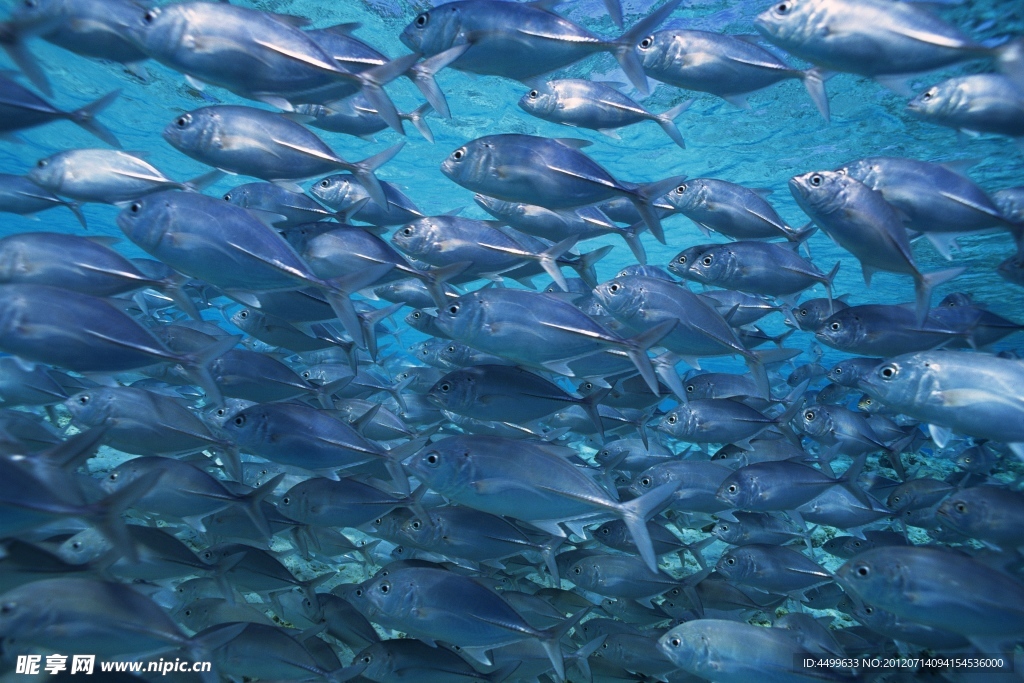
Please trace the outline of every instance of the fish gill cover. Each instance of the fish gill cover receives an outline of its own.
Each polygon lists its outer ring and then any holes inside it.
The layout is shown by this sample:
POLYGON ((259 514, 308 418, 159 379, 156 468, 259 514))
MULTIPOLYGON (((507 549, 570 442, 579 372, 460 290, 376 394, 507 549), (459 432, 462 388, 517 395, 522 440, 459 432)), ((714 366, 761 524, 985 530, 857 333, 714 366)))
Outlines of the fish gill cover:
POLYGON ((834 680, 897 679, 923 667, 951 681, 980 666, 987 680, 1018 680, 1024 632, 1024 495, 1019 488, 1024 445, 1024 251, 1024 7, 1016 0, 940 4, 863 0, 521 2, 462 0, 446 4, 274 2, 148 4, 127 0, 23 0, 0 23, 0 388, 0 668, 13 674, 74 672, 69 656, 95 655, 98 664, 144 662, 135 675, 155 681, 168 661, 210 662, 209 672, 174 671, 183 680, 559 681, 834 680))

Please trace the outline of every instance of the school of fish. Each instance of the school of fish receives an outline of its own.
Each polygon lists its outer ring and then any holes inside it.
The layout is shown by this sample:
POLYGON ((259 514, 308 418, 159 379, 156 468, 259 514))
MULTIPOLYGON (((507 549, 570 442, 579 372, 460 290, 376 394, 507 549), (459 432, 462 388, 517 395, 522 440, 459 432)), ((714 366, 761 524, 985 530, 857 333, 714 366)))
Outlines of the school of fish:
POLYGON ((102 661, 209 661, 210 671, 135 674, 149 681, 730 683, 1024 680, 1024 351, 1024 16, 1013 2, 996 3, 997 20, 969 20, 976 6, 889 0, 786 0, 718 3, 731 30, 684 28, 712 9, 676 0, 623 8, 618 2, 482 0, 395 7, 290 3, 21 0, 0 21, 0 158, 25 161, 0 173, 0 679, 28 680, 14 665, 27 655, 92 654, 102 661), (746 127, 759 116, 763 126, 842 128, 852 137, 894 116, 930 130, 953 129, 926 159, 903 154, 899 141, 860 158, 793 146, 794 159, 757 159, 769 188, 740 183, 724 162, 705 178, 656 159, 741 151, 746 127), (980 145, 999 151, 1005 185, 980 185, 969 177, 980 145), (123 84, 86 102, 76 71, 89 65, 123 84), (1000 294, 983 303, 964 282, 980 269, 1000 294), (386 38, 352 20, 378 9, 394 29, 386 38), (421 211, 415 190, 430 186, 451 203, 421 211), (787 118, 774 94, 792 86, 800 102, 787 118), (158 168, 202 168, 191 177, 158 168))

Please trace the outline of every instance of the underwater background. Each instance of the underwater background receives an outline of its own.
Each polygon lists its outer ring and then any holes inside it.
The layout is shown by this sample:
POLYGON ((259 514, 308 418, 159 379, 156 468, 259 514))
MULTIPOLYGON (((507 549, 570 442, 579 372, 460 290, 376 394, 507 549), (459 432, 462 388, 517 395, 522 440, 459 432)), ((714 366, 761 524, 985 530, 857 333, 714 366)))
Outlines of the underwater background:
MULTIPOLYGON (((640 183, 677 175, 725 180, 750 187, 771 189, 768 200, 789 225, 799 228, 809 222, 786 187, 791 177, 814 170, 833 169, 865 156, 891 156, 938 162, 973 161, 966 174, 987 192, 1024 185, 1024 148, 1010 139, 996 135, 967 136, 906 114, 907 98, 857 74, 834 73, 826 82, 832 120, 822 119, 800 81, 789 79, 750 96, 748 109, 740 109, 712 95, 689 92, 651 80, 651 94, 644 99, 633 88, 624 89, 650 112, 661 113, 692 97, 695 102, 675 121, 687 145, 680 150, 653 121, 619 129, 620 139, 535 119, 516 105, 530 87, 514 81, 444 69, 436 77, 452 112, 451 120, 432 113, 426 119, 435 141, 427 142, 407 123, 407 138, 385 129, 371 141, 313 129, 340 157, 363 160, 401 140, 408 141, 396 158, 376 171, 379 178, 400 188, 427 217, 462 209, 461 216, 490 219, 473 201, 473 193, 445 177, 438 168, 454 149, 480 136, 502 133, 581 138, 594 142, 584 151, 618 179, 640 183)), ((178 73, 150 60, 145 81, 118 65, 80 57, 36 38, 29 45, 50 79, 55 94, 47 99, 58 108, 71 111, 118 89, 122 94, 97 117, 119 139, 123 149, 144 158, 171 179, 182 181, 207 173, 210 168, 178 152, 160 137, 164 128, 179 114, 216 103, 266 107, 211 85, 199 92, 178 73)), ((995 267, 1018 250, 1008 231, 964 235, 949 262, 923 238, 913 243, 914 253, 922 273, 963 265, 965 273, 935 289, 932 306, 952 291, 968 293, 975 302, 1015 322, 1024 322, 1024 288, 1000 277, 995 267)), ((233 4, 307 17, 316 28, 357 21, 361 26, 354 34, 392 58, 409 52, 398 38, 405 26, 430 5, 423 3, 301 0, 251 3, 233 0, 233 4)), ((915 299, 910 277, 880 271, 866 288, 858 261, 820 231, 807 241, 812 261, 824 273, 842 261, 832 292, 850 304, 904 304, 915 299)), ((87 233, 70 212, 58 207, 32 218, 0 213, 0 237, 38 230, 117 238, 116 250, 129 258, 147 255, 123 236, 115 221, 120 207, 85 203, 87 233)), ((64 150, 100 146, 96 139, 67 120, 17 133, 17 140, 0 140, 0 173, 27 174, 39 160, 64 150)), ((1024 34, 1024 2, 1018 0, 969 1, 929 8, 979 43, 1024 34)), ((755 34, 753 20, 769 3, 750 0, 693 0, 683 3, 658 29, 685 28, 735 34, 755 34)), ((677 214, 663 220, 667 244, 658 244, 648 231, 641 234, 649 265, 664 267, 683 249, 696 244, 728 241, 716 233, 707 238, 688 218, 677 214)), ((374 573, 368 561, 310 562, 291 556, 284 562, 304 579, 330 571, 341 572, 326 587, 365 580, 374 573)), ((600 0, 569 0, 556 11, 601 36, 620 35, 600 0)), ((827 368, 850 356, 816 344, 812 333, 798 330, 785 340, 785 346, 805 352, 772 375, 775 381, 822 353, 820 363, 827 368)), ((405 360, 414 365, 412 346, 428 337, 401 321, 408 307, 393 317, 394 336, 380 336, 393 371, 405 360)), ((610 54, 598 54, 545 77, 629 81, 610 54)), ((600 283, 637 261, 618 236, 606 236, 580 243, 581 252, 609 245, 614 249, 595 266, 600 283)), ((916 476, 945 477, 955 470, 950 455, 927 443, 907 463, 916 476)), ((986 61, 958 65, 909 79, 915 93, 951 76, 991 70, 986 61)), ((424 97, 402 78, 386 87, 400 112, 412 111, 424 97)), ((99 477, 130 457, 104 447, 88 466, 99 477)), ((627 29, 659 3, 624 1, 622 7, 627 29)), ((745 373, 740 358, 702 360, 703 370, 745 373)), ((202 192, 217 197, 252 178, 226 175, 202 192)), ((1014 482, 1022 466, 1010 456, 993 476, 1000 485, 1014 482)), ((777 312, 757 323, 770 336, 790 330, 777 312)), ((1022 353, 1020 333, 998 342, 986 351, 1022 353)), ((202 315, 232 333, 240 332, 214 307, 202 315)), ((800 69, 809 66, 762 41, 758 44, 800 69)), ((601 445, 591 438, 578 445, 580 455, 592 456, 601 445)), ((725 545, 717 542, 703 552, 712 567, 725 545)), ((818 551, 816 561, 833 570, 843 562, 818 551)), ((818 530, 814 537, 816 546, 842 530, 818 530)), ((844 627, 855 621, 831 609, 814 613, 835 616, 844 627)), ((181 537, 201 548, 203 539, 184 529, 181 537)), ((826 295, 818 285, 800 294, 802 299, 826 295)), ((683 539, 692 544, 707 535, 691 529, 683 539)), ((355 543, 372 542, 373 536, 351 532, 355 543)), ((683 562, 663 562, 670 572, 681 572, 683 562)), ((274 621, 306 628, 307 624, 285 618, 274 621)), ((388 543, 374 548, 378 565, 388 543)), ((914 531, 911 538, 926 543, 924 532, 914 531)), ((543 275, 535 279, 541 289, 549 283, 543 275)), ((676 403, 670 396, 660 406, 667 409, 676 403)), ((570 391, 576 382, 561 382, 570 391)))

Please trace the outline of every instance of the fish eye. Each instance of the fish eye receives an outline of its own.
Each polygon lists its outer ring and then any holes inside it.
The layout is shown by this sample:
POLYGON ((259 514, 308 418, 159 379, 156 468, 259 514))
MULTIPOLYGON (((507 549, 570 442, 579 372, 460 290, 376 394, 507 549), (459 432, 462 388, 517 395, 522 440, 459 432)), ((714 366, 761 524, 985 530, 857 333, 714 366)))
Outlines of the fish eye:
POLYGON ((736 484, 730 484, 727 488, 727 492, 730 493, 735 493, 739 490, 736 484))
POLYGON ((675 424, 678 420, 678 419, 677 415, 673 413, 673 414, 669 415, 667 419, 668 423, 671 424, 675 424))
POLYGON ((734 557, 730 557, 726 559, 726 564, 730 566, 734 566, 736 563, 736 561, 734 557))
POLYGON ((834 331, 838 331, 841 327, 841 323, 837 322, 832 322, 829 327, 834 331))
POLYGON ((410 314, 413 319, 418 319, 421 317, 422 313, 419 311, 415 311, 411 314, 410 314))
POLYGON ((88 404, 90 400, 90 396, 88 395, 83 395, 78 398, 78 402, 82 405, 86 405, 88 404))
POLYGON ((681 639, 677 638, 673 638, 668 641, 671 646, 675 648, 677 648, 681 646, 681 639))
POLYGON ((651 47, 653 43, 653 36, 648 36, 641 40, 639 44, 640 49, 645 50, 651 47))
POLYGON ((142 204, 138 202, 135 202, 130 205, 129 211, 133 213, 138 213, 141 209, 142 208, 142 204))
POLYGON ((818 187, 822 184, 823 180, 822 176, 819 174, 815 174, 810 177, 809 181, 812 186, 818 187))
POLYGON ((307 370, 302 373, 302 377, 305 379, 309 379, 311 376, 311 375, 310 371, 307 370))
POLYGON ((370 655, 366 655, 362 657, 360 661, 365 664, 369 664, 372 660, 372 658, 370 655))
POLYGON ((778 14, 783 15, 787 13, 790 10, 791 6, 789 3, 781 3, 775 7, 775 10, 778 14))
POLYGON ((884 379, 892 379, 897 375, 898 371, 895 365, 886 365, 880 372, 880 376, 884 379))
POLYGON ((24 0, 24 5, 29 8, 33 8, 37 5, 36 0, 24 0))
POLYGON ((286 505, 289 505, 290 503, 290 498, 289 496, 285 496, 282 500, 282 503, 286 505))
POLYGON ((418 15, 414 21, 417 27, 421 28, 426 26, 429 21, 429 13, 423 13, 418 15))
POLYGON ((933 88, 926 91, 922 94, 921 99, 925 101, 929 100, 936 94, 937 90, 933 88))
POLYGON ((357 597, 362 597, 363 593, 362 589, 357 589, 354 591, 354 595, 357 597))
POLYGON ((650 478, 649 477, 645 477, 640 480, 640 482, 641 486, 646 487, 650 486, 652 482, 650 478))
POLYGON ((800 315, 805 317, 808 315, 808 311, 806 308, 799 310, 800 315))
POLYGON ((237 415, 233 421, 236 426, 243 426, 246 421, 245 415, 237 415))
POLYGON ((453 345, 446 348, 446 352, 451 354, 456 352, 456 347, 453 345))
POLYGON ((960 502, 956 503, 954 507, 957 512, 962 513, 967 513, 967 508, 966 503, 960 502))
POLYGON ((48 164, 48 160, 46 159, 40 159, 37 163, 37 167, 41 168, 45 168, 48 164))
POLYGON ((402 230, 403 234, 407 236, 411 235, 413 233, 413 229, 411 227, 407 227, 402 230))
POLYGON ((678 194, 683 194, 685 193, 687 189, 687 185, 685 184, 681 184, 674 190, 678 194))
POLYGON ((806 411, 804 415, 805 420, 809 421, 813 421, 815 419, 816 415, 814 411, 806 411))
POLYGON ((459 312, 460 306, 457 304, 451 304, 453 305, 449 306, 448 311, 451 315, 455 315, 459 312))
POLYGON ((608 289, 608 291, 612 294, 614 294, 618 292, 620 288, 621 288, 619 284, 615 283, 611 285, 610 285, 608 289))
POLYGON ((115 481, 119 478, 119 473, 117 472, 112 472, 109 476, 109 480, 111 481, 115 481))
POLYGON ((535 99, 539 96, 537 95, 539 94, 537 90, 531 90, 528 95, 530 99, 535 99))
POLYGON ((249 313, 247 310, 244 310, 240 311, 239 316, 241 319, 245 319, 248 317, 249 313))
POLYGON ((729 528, 727 524, 721 524, 719 528, 720 528, 720 531, 727 532, 729 528))
POLYGON ((444 383, 439 387, 440 391, 445 392, 451 391, 450 390, 450 384, 446 383, 444 383))
POLYGON ((412 522, 411 526, 414 530, 418 530, 420 529, 422 525, 420 521, 416 520, 412 522))
POLYGON ((440 460, 439 454, 436 452, 432 452, 427 455, 425 459, 427 464, 430 466, 436 467, 439 464, 440 460))
POLYGON ((186 114, 177 118, 175 124, 180 128, 184 128, 188 126, 191 122, 192 118, 190 114, 186 114))
POLYGON ((378 518, 374 520, 374 525, 378 526, 382 524, 382 518, 378 518))
POLYGON ((223 198, 224 200, 229 201, 231 200, 231 194, 229 193, 227 194, 225 194, 223 198))
POLYGON ((866 565, 860 565, 855 568, 855 572, 858 577, 864 578, 869 577, 871 573, 870 568, 866 565))
POLYGON ((841 367, 837 367, 834 369, 834 373, 837 375, 843 374, 842 373, 842 369, 841 367))
POLYGON ((610 530, 606 527, 600 530, 603 535, 608 535, 610 534, 610 530))
POLYGON ((676 259, 677 263, 684 264, 687 262, 687 258, 685 255, 681 255, 676 259))
POLYGON ((713 260, 712 256, 706 256, 702 259, 702 263, 706 266, 710 266, 713 261, 713 260))
POLYGON ((869 606, 865 606, 864 609, 864 613, 868 615, 869 615, 873 614, 874 610, 874 608, 869 606))
POLYGON ((155 10, 149 10, 144 14, 143 18, 146 23, 152 23, 156 18, 159 12, 155 10))
POLYGON ((582 571, 581 567, 577 566, 573 569, 574 574, 579 575, 583 572, 582 571))
POLYGON ((76 550, 80 549, 82 547, 82 543, 79 541, 77 541, 72 543, 72 548, 76 550))
POLYGON ((466 152, 464 148, 461 148, 454 151, 451 156, 455 161, 459 161, 465 156, 466 152))

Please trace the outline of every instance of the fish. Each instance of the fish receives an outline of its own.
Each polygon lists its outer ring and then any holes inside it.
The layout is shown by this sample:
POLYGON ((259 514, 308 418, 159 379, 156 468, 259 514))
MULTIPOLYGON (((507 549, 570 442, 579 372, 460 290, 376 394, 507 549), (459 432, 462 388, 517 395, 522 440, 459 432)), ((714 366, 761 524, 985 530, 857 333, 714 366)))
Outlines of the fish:
POLYGON ((1024 434, 1018 429, 1022 423, 1015 416, 1022 406, 1016 380, 1022 369, 1022 362, 981 353, 969 354, 942 350, 903 354, 884 361, 870 374, 859 382, 858 386, 874 398, 928 424, 937 442, 947 443, 951 430, 1006 443, 1018 457, 1024 457, 1024 434))
POLYGON ((818 68, 803 70, 791 68, 770 52, 758 46, 746 36, 736 36, 705 31, 680 29, 672 29, 655 32, 641 39, 634 48, 641 61, 645 73, 652 78, 682 89, 711 93, 742 109, 750 108, 745 98, 751 93, 762 90, 778 82, 789 79, 800 79, 817 109, 827 122, 830 117, 829 104, 824 86, 826 74, 818 68))
POLYGON ((65 200, 47 191, 26 177, 9 174, 0 174, 0 212, 34 217, 38 213, 59 206, 67 207, 73 213, 84 229, 88 229, 85 217, 78 202, 65 200))
POLYGON ((870 285, 872 274, 878 270, 908 274, 914 277, 918 323, 926 318, 933 288, 959 275, 965 270, 961 267, 925 274, 918 269, 905 231, 896 213, 879 192, 873 190, 846 174, 830 172, 810 172, 791 179, 789 184, 792 194, 805 212, 838 244, 856 256, 861 263, 865 284, 870 285))
POLYGON ((113 147, 120 147, 119 140, 102 124, 95 117, 112 104, 121 94, 120 90, 113 91, 88 105, 70 112, 59 110, 6 75, 0 74, 0 111, 3 122, 0 126, 0 136, 62 120, 69 120, 113 147))
POLYGON ((854 2, 850 0, 795 0, 778 3, 759 14, 753 22, 757 30, 771 42, 796 56, 828 69, 862 75, 892 84, 894 79, 888 77, 921 73, 963 61, 995 56, 999 53, 968 38, 956 27, 935 16, 926 8, 912 2, 854 2))
POLYGON ((529 367, 553 370, 572 377, 574 373, 565 363, 570 360, 592 355, 606 348, 621 349, 627 354, 654 393, 658 391, 654 370, 645 350, 659 341, 675 326, 675 321, 664 321, 630 339, 625 339, 606 330, 570 304, 548 295, 509 289, 479 290, 448 303, 440 312, 436 322, 440 329, 455 339, 482 351, 491 352, 529 367))
POLYGON ((648 518, 678 487, 678 483, 667 483, 628 503, 620 503, 614 500, 581 470, 542 443, 506 440, 494 437, 465 436, 447 438, 422 450, 406 465, 432 488, 458 503, 492 514, 507 515, 559 536, 566 535, 558 521, 591 518, 602 515, 619 517, 626 523, 643 560, 652 571, 656 570, 657 563, 645 524, 648 518), (518 452, 517 463, 503 458, 503 450, 518 452), (529 468, 522 466, 526 460, 532 462, 529 468))
POLYGON ((970 76, 952 78, 931 87, 917 95, 906 104, 906 111, 912 116, 940 125, 966 132, 998 134, 1018 139, 1024 136, 1024 126, 1021 122, 1021 113, 1024 109, 1024 98, 1021 87, 1009 78, 999 74, 977 74, 970 76))
POLYGON ((150 164, 142 159, 122 151, 98 149, 78 149, 59 153, 38 161, 28 176, 33 182, 55 193, 83 202, 94 202, 121 205, 148 194, 169 189, 199 191, 219 179, 223 175, 217 171, 184 183, 171 180, 150 164))
POLYGON ((519 134, 501 134, 478 138, 455 150, 441 164, 442 173, 465 188, 501 200, 534 204, 550 209, 574 208, 622 196, 633 204, 652 233, 664 244, 664 235, 653 202, 685 178, 680 175, 644 185, 625 184, 615 179, 602 167, 579 150, 592 143, 570 139, 555 139, 519 134))
POLYGON ((410 199, 391 183, 381 182, 387 204, 378 204, 352 174, 333 174, 317 181, 310 187, 310 193, 321 202, 346 216, 347 220, 355 220, 381 227, 386 227, 408 223, 422 217, 422 213, 410 199))
POLYGON ((685 149, 683 138, 673 122, 692 104, 692 100, 684 101, 661 114, 653 114, 609 84, 579 79, 561 79, 544 83, 526 93, 519 101, 520 108, 534 116, 556 123, 599 131, 611 137, 618 137, 616 129, 646 120, 655 121, 677 145, 685 149))
POLYGON ((441 5, 436 11, 420 12, 398 36, 407 47, 430 57, 458 45, 469 44, 470 48, 452 64, 452 68, 473 73, 499 76, 524 81, 572 64, 596 53, 611 52, 632 83, 645 95, 648 91, 642 68, 633 51, 633 46, 641 37, 664 21, 680 5, 677 0, 666 2, 614 41, 605 40, 543 7, 497 0, 458 0, 441 5))

